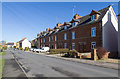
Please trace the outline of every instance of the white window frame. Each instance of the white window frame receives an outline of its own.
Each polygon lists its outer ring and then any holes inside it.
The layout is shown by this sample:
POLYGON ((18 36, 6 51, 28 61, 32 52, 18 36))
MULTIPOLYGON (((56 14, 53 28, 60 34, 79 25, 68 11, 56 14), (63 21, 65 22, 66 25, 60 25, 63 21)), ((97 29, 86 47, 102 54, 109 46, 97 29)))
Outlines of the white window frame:
POLYGON ((91 37, 96 37, 96 31, 96 27, 92 27, 91 30, 91 37), (93 30, 94 28, 95 30, 95 31, 93 30))
POLYGON ((67 43, 64 43, 64 47, 66 50, 67 47, 67 43))
POLYGON ((64 40, 67 40, 67 33, 65 33, 64 36, 64 40))
POLYGON ((75 50, 75 43, 72 43, 72 50, 75 50), (74 45, 74 49, 73 47, 74 45))
POLYGON ((96 42, 91 42, 91 49, 97 48, 96 47, 96 42), (94 44, 93 45, 93 43, 94 43, 94 44))
POLYGON ((72 39, 75 39, 75 31, 73 31, 72 34, 72 39))

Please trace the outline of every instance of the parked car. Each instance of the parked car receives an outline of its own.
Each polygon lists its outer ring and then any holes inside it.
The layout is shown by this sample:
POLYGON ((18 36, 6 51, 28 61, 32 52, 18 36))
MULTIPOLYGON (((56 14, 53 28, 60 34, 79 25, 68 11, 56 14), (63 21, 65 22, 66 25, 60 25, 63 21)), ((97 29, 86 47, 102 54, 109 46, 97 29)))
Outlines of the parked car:
POLYGON ((36 52, 47 52, 51 49, 48 47, 43 47, 40 49, 36 49, 36 52))
POLYGON ((33 51, 34 49, 35 48, 31 48, 30 51, 33 51))

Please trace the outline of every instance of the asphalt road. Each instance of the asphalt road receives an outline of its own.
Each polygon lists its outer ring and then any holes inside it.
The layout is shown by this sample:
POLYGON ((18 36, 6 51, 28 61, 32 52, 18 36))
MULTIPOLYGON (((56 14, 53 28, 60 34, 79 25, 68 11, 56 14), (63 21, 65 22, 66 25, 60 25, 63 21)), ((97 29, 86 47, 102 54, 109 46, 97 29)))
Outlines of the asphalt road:
POLYGON ((25 72, 28 78, 29 77, 118 77, 118 70, 111 69, 107 68, 100 67, 86 64, 80 63, 75 62, 71 61, 64 60, 50 57, 44 55, 31 53, 27 52, 25 52, 18 50, 11 50, 8 52, 12 53, 17 60, 20 64, 20 65, 23 69, 25 72))

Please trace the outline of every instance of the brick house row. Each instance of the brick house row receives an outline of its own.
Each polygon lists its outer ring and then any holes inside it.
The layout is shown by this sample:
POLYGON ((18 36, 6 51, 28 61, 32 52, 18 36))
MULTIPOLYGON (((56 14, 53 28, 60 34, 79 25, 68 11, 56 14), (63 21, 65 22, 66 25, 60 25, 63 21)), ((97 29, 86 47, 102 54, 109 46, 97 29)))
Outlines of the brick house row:
POLYGON ((118 51, 118 47, 117 44, 118 44, 117 40, 118 22, 117 18, 112 7, 113 6, 109 6, 105 8, 98 11, 92 10, 89 14, 85 16, 81 16, 77 14, 74 16, 70 22, 64 22, 64 24, 58 23, 53 29, 47 28, 46 31, 43 31, 38 34, 36 40, 37 38, 37 48, 42 48, 40 47, 48 46, 52 49, 69 48, 67 49, 73 50, 77 50, 79 52, 90 52, 92 48, 93 49, 99 47, 103 47, 107 49, 108 51, 112 52, 116 52, 118 51))

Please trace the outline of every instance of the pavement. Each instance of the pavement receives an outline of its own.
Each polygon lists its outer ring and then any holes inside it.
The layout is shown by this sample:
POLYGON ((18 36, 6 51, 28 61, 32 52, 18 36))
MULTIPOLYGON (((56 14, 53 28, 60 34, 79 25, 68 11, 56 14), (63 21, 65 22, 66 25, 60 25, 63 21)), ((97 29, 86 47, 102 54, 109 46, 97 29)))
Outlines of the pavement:
MULTIPOLYGON (((114 69, 118 70, 119 68, 119 64, 117 63, 110 63, 110 60, 109 62, 105 61, 107 62, 103 61, 96 61, 85 59, 73 58, 61 57, 59 54, 47 55, 43 53, 36 53, 39 54, 46 55, 47 56, 61 59, 70 61, 82 63, 91 65, 103 67, 108 68, 114 69)), ((112 59, 111 58, 111 60, 112 60, 112 59)))
POLYGON ((114 69, 108 68, 97 66, 81 63, 70 61, 63 59, 53 57, 47 56, 43 54, 38 54, 26 52, 19 50, 13 51, 15 50, 11 50, 11 51, 8 52, 11 53, 12 53, 15 58, 20 65, 22 69, 25 73, 27 77, 118 77, 118 70, 114 69))
MULTIPOLYGON (((24 73, 14 58, 14 57, 11 52, 6 52, 6 56, 5 54, 3 57, 5 60, 5 65, 3 71, 3 76, 2 74, 3 79, 6 79, 7 77, 7 79, 11 77, 16 77, 16 78, 19 77, 26 77, 25 73, 24 73)), ((11 78, 11 79, 12 79, 13 78, 11 78)))

